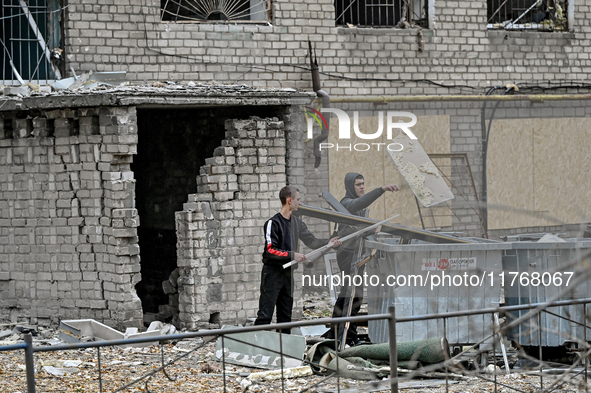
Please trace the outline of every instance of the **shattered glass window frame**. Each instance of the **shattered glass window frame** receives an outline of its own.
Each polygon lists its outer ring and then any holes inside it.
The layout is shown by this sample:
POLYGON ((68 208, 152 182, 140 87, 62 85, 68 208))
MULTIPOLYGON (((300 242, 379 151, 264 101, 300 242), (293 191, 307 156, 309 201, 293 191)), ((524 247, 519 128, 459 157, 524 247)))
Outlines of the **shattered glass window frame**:
POLYGON ((63 71, 63 48, 61 40, 63 33, 62 16, 64 11, 58 0, 30 0, 26 2, 15 0, 2 0, 0 11, 0 60, 2 64, 1 73, 2 85, 20 85, 27 82, 43 85, 49 84, 60 78, 63 71))
POLYGON ((335 0, 335 21, 337 26, 346 27, 351 27, 389 28, 393 27, 406 28, 414 24, 424 28, 428 28, 428 0, 416 0, 412 1, 406 0, 335 0))
POLYGON ((487 29, 492 30, 503 30, 561 32, 569 32, 568 19, 569 0, 487 0, 487 29))

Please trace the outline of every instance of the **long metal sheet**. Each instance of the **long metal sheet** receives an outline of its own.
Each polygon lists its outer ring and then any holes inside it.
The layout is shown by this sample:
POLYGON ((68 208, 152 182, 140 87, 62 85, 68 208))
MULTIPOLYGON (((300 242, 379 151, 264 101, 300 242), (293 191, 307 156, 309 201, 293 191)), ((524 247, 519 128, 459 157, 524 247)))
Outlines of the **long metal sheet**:
MULTIPOLYGON (((433 243, 476 243, 468 239, 444 235, 424 230, 393 224, 383 224, 381 231, 405 238, 415 239, 433 243)), ((372 225, 379 222, 378 220, 340 213, 331 210, 305 205, 301 205, 298 210, 293 213, 299 216, 307 216, 326 220, 331 222, 342 223, 350 225, 372 225)))

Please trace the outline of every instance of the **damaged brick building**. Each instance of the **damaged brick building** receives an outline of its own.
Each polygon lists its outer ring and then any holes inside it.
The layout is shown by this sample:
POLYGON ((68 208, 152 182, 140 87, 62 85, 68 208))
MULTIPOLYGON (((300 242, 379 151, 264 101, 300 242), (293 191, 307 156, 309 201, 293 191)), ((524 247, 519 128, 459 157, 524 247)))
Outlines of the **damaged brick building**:
MULTIPOLYGON (((69 4, 40 0, 27 11, 17 3, 2 8, 7 21, 38 7, 53 17, 35 20, 45 35, 46 47, 5 45, 3 85, 19 85, 17 77, 50 85, 58 74, 73 77, 73 73, 125 71, 130 86, 0 97, 0 305, 0 318, 45 323, 67 318, 95 318, 111 325, 140 326, 145 313, 161 313, 158 306, 169 305, 166 316, 182 327, 195 328, 223 322, 243 322, 257 311, 262 223, 278 209, 277 192, 286 182, 300 187, 308 204, 323 205, 317 193, 332 186, 339 158, 325 153, 320 167, 315 169, 311 143, 306 143, 306 121, 300 108, 313 100, 307 41, 311 40, 322 74, 322 88, 334 98, 350 97, 337 105, 345 111, 401 110, 416 113, 425 139, 439 130, 430 152, 470 166, 474 184, 463 184, 469 199, 522 207, 501 192, 508 183, 490 155, 491 186, 486 189, 482 139, 483 129, 495 119, 493 134, 506 136, 515 124, 544 124, 518 141, 529 155, 555 128, 567 122, 587 141, 591 111, 588 97, 552 102, 528 98, 499 105, 461 99, 438 101, 429 97, 484 94, 492 87, 503 93, 507 84, 519 85, 520 93, 554 92, 563 94, 588 93, 587 79, 591 72, 589 6, 574 1, 562 2, 562 15, 552 14, 547 24, 508 26, 493 22, 499 5, 492 1, 416 1, 403 15, 401 3, 388 9, 393 18, 350 20, 347 1, 250 1, 237 16, 216 8, 204 16, 191 5, 201 1, 95 2, 84 0, 69 4), (173 275, 168 294, 162 293, 161 282, 173 275), (421 100, 388 99, 382 96, 415 97, 421 100), (42 66, 21 60, 29 56, 42 66)), ((489 216, 488 237, 500 234, 554 230, 575 232, 586 221, 566 211, 561 218, 566 225, 533 220, 522 226, 509 223, 504 215, 489 216)), ((444 219, 427 225, 472 236, 483 236, 482 215, 454 200, 444 219)), ((313 232, 328 235, 328 223, 309 219, 313 232)), ((2 36, 6 43, 26 32, 10 30, 4 22, 2 36)), ((548 211, 554 207, 541 196, 533 211, 548 211)), ((566 189, 561 191, 583 200, 585 195, 566 189)), ((540 187, 532 182, 531 189, 541 194, 540 187)), ((464 176, 454 168, 450 177, 464 176)), ((496 147, 503 149, 504 140, 496 140, 496 147)))

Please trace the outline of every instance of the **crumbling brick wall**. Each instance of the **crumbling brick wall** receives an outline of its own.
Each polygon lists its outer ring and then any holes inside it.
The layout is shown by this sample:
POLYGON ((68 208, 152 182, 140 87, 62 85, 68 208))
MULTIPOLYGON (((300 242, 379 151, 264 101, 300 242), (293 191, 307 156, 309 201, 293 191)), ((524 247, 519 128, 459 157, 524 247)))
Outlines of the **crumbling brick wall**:
POLYGON ((180 276, 178 280, 179 295, 180 325, 186 328, 206 327, 211 323, 243 323, 257 314, 263 240, 262 227, 265 221, 280 210, 279 191, 286 183, 286 144, 284 123, 275 119, 252 118, 246 120, 227 120, 226 125, 226 134, 221 146, 215 149, 213 157, 207 159, 197 178, 198 192, 190 195, 182 211, 176 213, 177 231, 177 260, 180 276))
POLYGON ((104 107, 37 111, 16 111, 0 113, 0 258, 0 319, 26 320, 30 323, 51 324, 61 319, 94 318, 114 326, 140 326, 142 316, 140 301, 133 286, 140 280, 139 250, 136 231, 139 221, 133 200, 134 181, 130 166, 137 144, 137 122, 135 107, 104 107))

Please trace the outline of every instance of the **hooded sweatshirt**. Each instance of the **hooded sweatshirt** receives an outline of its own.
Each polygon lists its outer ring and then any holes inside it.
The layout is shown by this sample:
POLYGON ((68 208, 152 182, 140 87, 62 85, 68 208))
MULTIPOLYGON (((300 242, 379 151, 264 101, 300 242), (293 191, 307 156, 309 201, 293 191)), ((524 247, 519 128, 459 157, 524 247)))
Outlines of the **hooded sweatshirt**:
MULTIPOLYGON (((345 177, 345 187, 346 193, 344 198, 340 202, 351 214, 363 217, 366 215, 366 208, 386 192, 380 187, 379 187, 360 197, 357 196, 355 189, 355 178, 362 175, 358 173, 347 173, 345 177)), ((348 225, 339 224, 338 236, 341 238, 356 231, 356 229, 348 225)), ((342 244, 341 248, 348 251, 352 251, 355 247, 358 239, 351 239, 342 244)))

